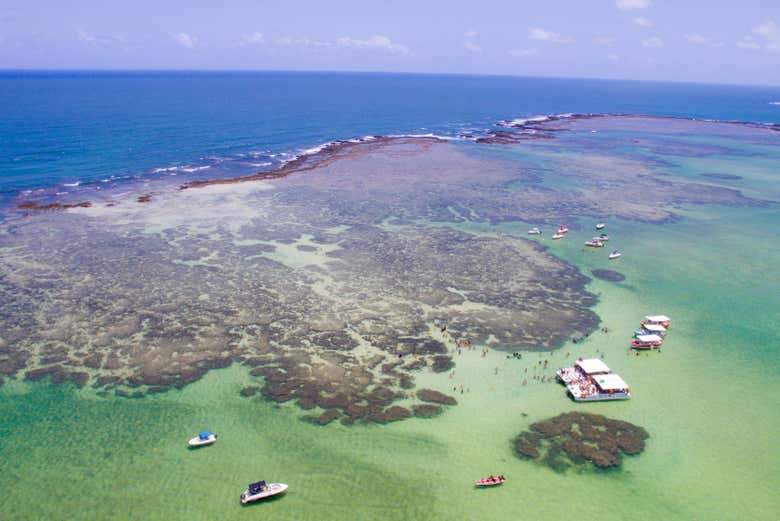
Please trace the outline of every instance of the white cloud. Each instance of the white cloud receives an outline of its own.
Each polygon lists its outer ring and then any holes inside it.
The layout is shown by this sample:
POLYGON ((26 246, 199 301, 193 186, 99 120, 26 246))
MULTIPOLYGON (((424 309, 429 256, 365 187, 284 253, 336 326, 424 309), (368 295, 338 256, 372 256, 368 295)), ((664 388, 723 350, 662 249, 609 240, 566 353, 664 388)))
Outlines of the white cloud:
POLYGON ((465 33, 465 37, 470 38, 474 38, 478 36, 479 34, 475 29, 471 28, 469 28, 465 33))
POLYGON ((102 36, 91 33, 83 29, 78 29, 76 33, 78 41, 79 41, 91 46, 99 46, 115 44, 121 44, 125 43, 125 39, 118 36, 102 36))
POLYGON ((736 43, 737 47, 750 50, 757 50, 762 49, 772 52, 780 52, 780 27, 772 20, 768 20, 753 27, 751 33, 742 38, 742 40, 736 43))
POLYGON ((624 10, 645 9, 652 5, 652 0, 616 0, 616 5, 620 10, 624 10))
POLYGON ((284 46, 312 48, 324 48, 333 46, 332 42, 313 40, 307 37, 295 36, 297 37, 283 36, 275 41, 276 46, 284 46))
POLYGON ((643 17, 637 17, 633 20, 636 25, 647 28, 653 27, 653 22, 647 18, 643 17))
POLYGON ((540 28, 535 28, 531 27, 528 34, 529 39, 536 40, 552 42, 557 43, 569 43, 573 41, 573 38, 567 36, 563 36, 560 34, 552 31, 548 31, 540 28))
POLYGON ((608 56, 607 54, 607 59, 609 59, 611 61, 616 62, 620 61, 620 59, 619 55, 615 54, 609 54, 608 56))
POLYGON ((244 35, 241 38, 240 45, 247 45, 258 44, 263 43, 265 39, 263 33, 255 32, 250 34, 244 35))
POLYGON ((80 28, 77 32, 77 36, 80 42, 81 41, 87 43, 92 43, 96 42, 96 37, 92 34, 80 28))
POLYGON ((764 39, 764 49, 774 52, 780 52, 780 28, 773 20, 769 20, 753 28, 753 32, 755 35, 764 39))
POLYGON ((178 33, 173 35, 172 36, 177 44, 183 47, 193 49, 198 43, 198 39, 196 36, 186 33, 178 33))
POLYGON ((480 53, 482 52, 482 48, 478 45, 470 41, 466 41, 464 44, 465 49, 470 52, 473 53, 480 53))
POLYGON ((685 34, 684 37, 688 42, 695 44, 714 48, 723 46, 723 42, 717 42, 708 37, 706 37, 696 33, 692 34, 685 34))
POLYGON ((529 48, 525 49, 513 49, 508 51, 509 54, 516 57, 523 57, 532 56, 538 54, 538 50, 535 48, 529 48))
POLYGON ((602 37, 597 37, 593 40, 595 44, 609 46, 613 45, 616 41, 615 37, 611 37, 601 36, 602 37))
POLYGON ((658 37, 652 37, 648 39, 642 41, 643 47, 650 48, 659 48, 664 46, 663 40, 658 37))
POLYGON ((760 50, 761 46, 755 41, 755 39, 747 35, 742 41, 738 41, 736 44, 738 48, 750 50, 760 50))
POLYGON ((342 47, 360 49, 379 49, 387 51, 391 53, 406 54, 410 54, 409 48, 404 45, 396 43, 386 36, 382 35, 373 35, 365 40, 356 39, 346 36, 337 39, 336 45, 342 47))

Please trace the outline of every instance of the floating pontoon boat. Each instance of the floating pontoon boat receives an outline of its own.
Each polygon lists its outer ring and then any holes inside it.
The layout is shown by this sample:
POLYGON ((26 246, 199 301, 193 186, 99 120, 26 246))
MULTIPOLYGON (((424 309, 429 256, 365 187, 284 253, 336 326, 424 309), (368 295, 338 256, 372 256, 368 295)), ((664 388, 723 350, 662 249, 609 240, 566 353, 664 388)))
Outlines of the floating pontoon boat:
POLYGON ((569 392, 577 402, 585 401, 627 400, 631 398, 630 389, 624 380, 617 374, 611 373, 609 374, 599 375, 585 378, 579 381, 571 382, 567 386, 569 392))

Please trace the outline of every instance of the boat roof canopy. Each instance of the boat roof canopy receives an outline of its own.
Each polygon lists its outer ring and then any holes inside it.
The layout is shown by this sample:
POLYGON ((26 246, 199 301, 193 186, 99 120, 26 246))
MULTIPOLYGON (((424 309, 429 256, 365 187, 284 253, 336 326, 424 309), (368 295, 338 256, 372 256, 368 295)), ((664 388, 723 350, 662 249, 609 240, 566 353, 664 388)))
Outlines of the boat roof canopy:
POLYGON ((643 327, 648 331, 653 332, 665 332, 666 328, 662 325, 658 324, 647 324, 643 327))
POLYGON ((636 337, 638 341, 643 342, 661 342, 662 338, 658 335, 654 334, 647 334, 645 335, 637 335, 636 337))
POLYGON ((652 322, 670 322, 671 320, 670 318, 664 315, 654 315, 652 316, 647 316, 645 317, 647 321, 652 322))
POLYGON ((266 486, 266 482, 263 480, 260 481, 255 483, 250 484, 248 488, 250 494, 256 494, 262 492, 262 491, 266 486))
POLYGON ((612 371, 610 369, 601 359, 595 358, 591 359, 578 360, 575 365, 581 369, 587 374, 608 373, 612 371))
POLYGON ((206 439, 210 437, 212 433, 210 431, 206 430, 199 433, 199 438, 202 439, 206 439))
POLYGON ((628 389, 628 385, 626 383, 619 375, 612 373, 609 374, 601 375, 596 378, 596 382, 599 388, 605 391, 614 390, 623 390, 628 389))

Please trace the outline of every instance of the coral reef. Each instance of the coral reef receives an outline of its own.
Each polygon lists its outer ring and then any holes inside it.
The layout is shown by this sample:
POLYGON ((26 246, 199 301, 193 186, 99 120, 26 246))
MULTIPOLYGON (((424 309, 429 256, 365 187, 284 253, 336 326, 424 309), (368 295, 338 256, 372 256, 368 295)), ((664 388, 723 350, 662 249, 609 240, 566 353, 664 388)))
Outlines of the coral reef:
POLYGON ((589 463, 600 469, 619 467, 622 461, 622 455, 637 455, 644 450, 646 440, 649 436, 645 429, 627 422, 608 418, 597 414, 569 412, 531 425, 529 430, 518 435, 514 442, 515 454, 522 458, 537 459, 554 470, 563 471, 572 466, 589 463))

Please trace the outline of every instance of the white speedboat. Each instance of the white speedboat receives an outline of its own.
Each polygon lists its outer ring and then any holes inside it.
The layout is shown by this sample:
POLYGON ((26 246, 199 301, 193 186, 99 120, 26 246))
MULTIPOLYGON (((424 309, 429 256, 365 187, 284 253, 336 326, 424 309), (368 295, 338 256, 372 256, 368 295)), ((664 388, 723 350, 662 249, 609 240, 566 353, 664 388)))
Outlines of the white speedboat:
POLYGON ((528 234, 533 235, 541 235, 541 232, 539 228, 538 227, 534 227, 528 231, 528 234))
POLYGON ((191 447, 197 447, 204 446, 212 444, 217 441, 218 435, 214 434, 209 431, 202 431, 197 437, 193 438, 188 441, 188 445, 191 447))
POLYGON ((609 236, 605 233, 603 233, 598 236, 593 238, 595 240, 599 240, 603 242, 605 242, 609 240, 609 236))
POLYGON ((616 249, 609 254, 609 259, 614 259, 618 258, 622 256, 622 253, 616 249))
POLYGON ((564 237, 564 234, 559 231, 560 232, 556 232, 552 237, 552 239, 559 239, 564 237))
POLYGON ((598 230, 604 229, 606 225, 603 223, 599 223, 597 224, 596 224, 595 228, 598 230))
POLYGON ((260 500, 280 494, 286 491, 289 485, 282 483, 272 483, 268 484, 264 481, 260 481, 255 483, 250 484, 247 489, 240 496, 242 505, 243 504, 260 500))
POLYGON ((591 240, 591 241, 584 242, 586 246, 598 248, 602 247, 605 245, 599 240, 591 240))
POLYGON ((559 226, 558 233, 566 234, 569 230, 568 226, 564 224, 563 224, 559 226))

